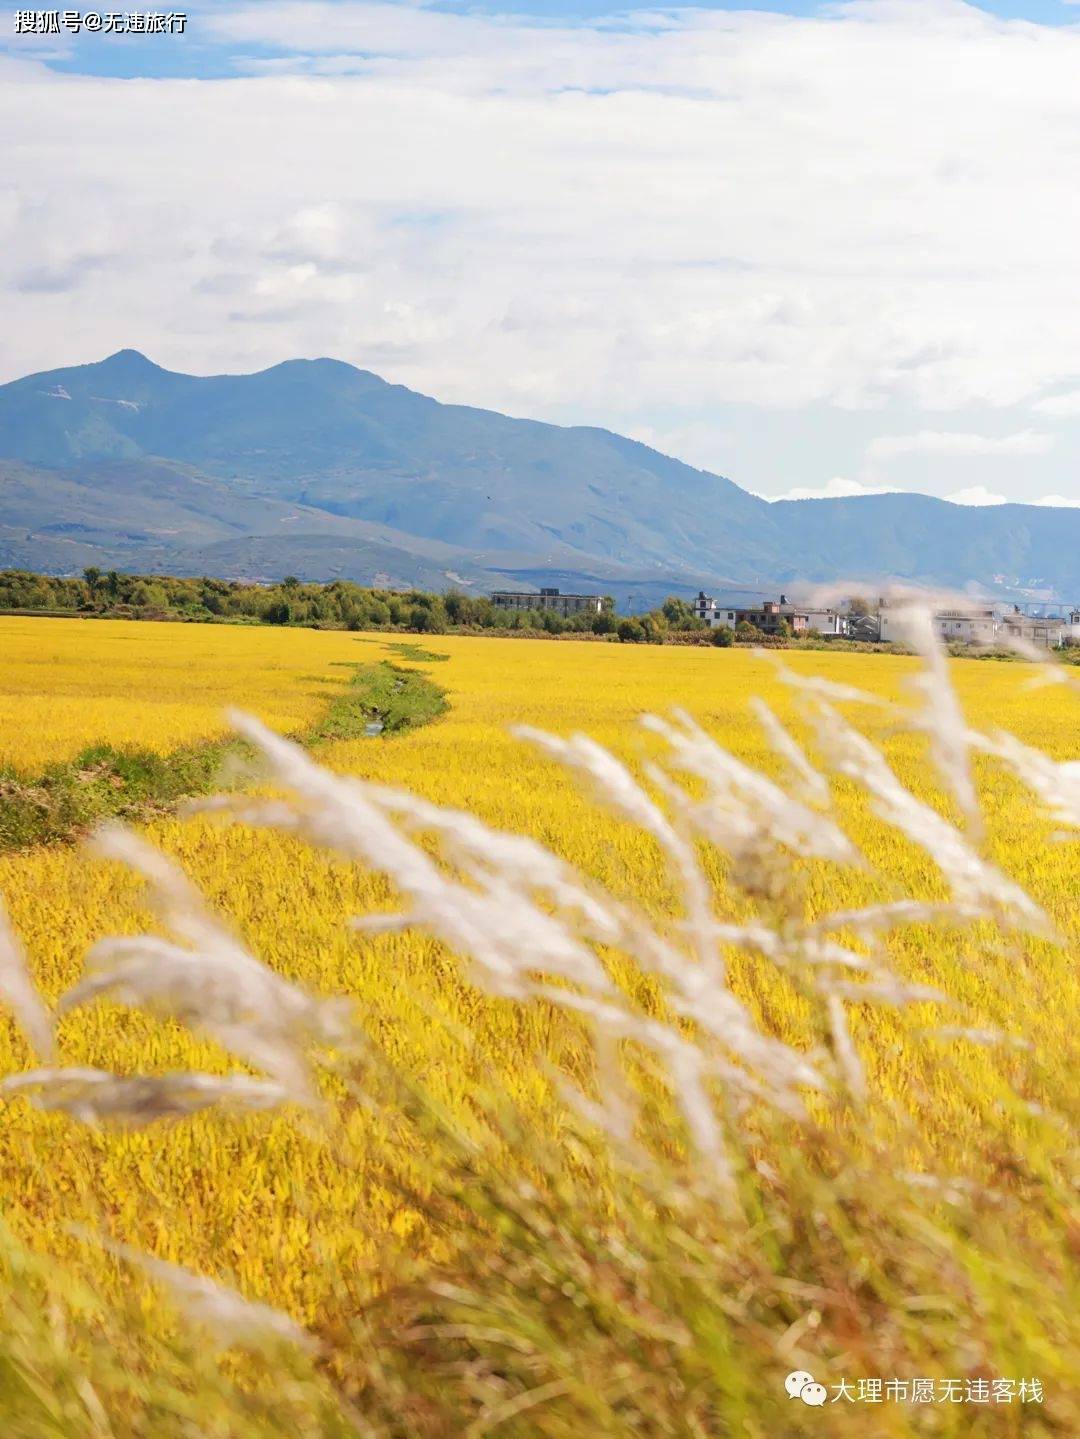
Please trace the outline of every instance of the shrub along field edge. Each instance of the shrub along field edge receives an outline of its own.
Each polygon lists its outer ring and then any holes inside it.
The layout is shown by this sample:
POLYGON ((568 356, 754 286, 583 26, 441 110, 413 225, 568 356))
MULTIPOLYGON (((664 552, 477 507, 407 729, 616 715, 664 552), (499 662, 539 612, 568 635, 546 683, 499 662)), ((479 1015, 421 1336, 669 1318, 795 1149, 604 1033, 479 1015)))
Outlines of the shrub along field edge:
MULTIPOLYGON (((164 756, 140 747, 94 744, 67 761, 48 766, 39 776, 30 778, 12 769, 0 769, 0 852, 73 841, 107 819, 136 820, 169 811, 181 800, 209 794, 221 788, 226 772, 231 786, 244 765, 250 766, 254 754, 246 742, 235 737, 189 744, 164 756)), ((319 721, 293 738, 310 749, 326 741, 361 737, 376 723, 379 735, 392 735, 434 720, 448 709, 444 691, 421 673, 386 661, 356 667, 346 692, 334 699, 319 721)))

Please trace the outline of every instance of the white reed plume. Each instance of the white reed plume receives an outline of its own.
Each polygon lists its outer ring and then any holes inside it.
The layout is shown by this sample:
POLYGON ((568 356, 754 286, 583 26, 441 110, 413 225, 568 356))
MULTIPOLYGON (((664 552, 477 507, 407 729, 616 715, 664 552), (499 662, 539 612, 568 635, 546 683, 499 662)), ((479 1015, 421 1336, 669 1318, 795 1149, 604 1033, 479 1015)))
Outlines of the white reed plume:
POLYGON ((712 895, 691 841, 662 811, 615 756, 587 736, 576 734, 565 740, 527 726, 518 726, 513 732, 570 768, 586 775, 598 797, 610 808, 654 837, 665 853, 683 891, 691 930, 701 962, 715 965, 719 960, 708 938, 709 925, 712 915, 712 895))
POLYGON ((237 1074, 221 1076, 186 1071, 154 1076, 120 1076, 94 1068, 39 1069, 10 1077, 0 1082, 0 1093, 10 1097, 25 1093, 36 1108, 64 1112, 87 1124, 115 1123, 140 1128, 161 1119, 184 1117, 213 1106, 260 1112, 284 1104, 291 1097, 281 1084, 237 1074))
POLYGON ((907 682, 922 696, 922 706, 912 725, 929 735, 931 756, 939 774, 978 838, 982 832, 982 819, 971 769, 967 728, 949 674, 944 647, 935 634, 930 611, 923 606, 912 606, 898 612, 897 616, 905 639, 923 660, 924 668, 907 682))
POLYGON ((866 1094, 866 1079, 865 1070, 850 1032, 846 1013, 841 997, 835 993, 831 993, 825 998, 832 1042, 837 1064, 852 1099, 863 1100, 866 1094))
POLYGON ((1057 820, 1067 825, 1080 828, 1080 761, 1059 762, 1039 751, 1027 746, 1010 734, 998 730, 991 738, 977 733, 971 736, 972 745, 1003 760, 1057 820))
POLYGON ((852 865, 862 862, 856 847, 832 820, 792 798, 781 787, 722 748, 684 712, 675 710, 672 723, 650 715, 642 718, 642 725, 665 738, 670 750, 668 764, 703 780, 709 790, 707 803, 687 807, 701 833, 735 854, 748 842, 758 846, 764 839, 800 854, 852 865))
MULTIPOLYGON (((647 972, 662 976, 671 986, 670 1001, 677 1014, 695 1021, 771 1084, 774 1101, 790 1109, 801 1107, 793 1094, 797 1085, 821 1086, 820 1076, 800 1054, 757 1030, 748 1009, 730 992, 716 946, 721 943, 768 944, 773 933, 762 926, 717 926, 711 916, 711 893, 691 842, 680 831, 676 818, 669 821, 615 757, 594 742, 563 741, 530 729, 523 735, 560 759, 570 749, 601 799, 607 798, 606 780, 612 779, 615 793, 613 807, 628 817, 636 815, 658 839, 685 891, 689 917, 684 930, 694 943, 694 959, 674 947, 635 911, 629 910, 607 895, 596 896, 578 873, 534 841, 488 828, 475 818, 378 785, 366 785, 366 793, 387 812, 437 834, 446 841, 448 853, 479 883, 488 871, 500 872, 520 886, 519 904, 535 889, 576 918, 590 941, 621 947, 647 972)), ((386 917, 375 916, 375 929, 385 928, 386 917)), ((685 804, 681 791, 675 798, 685 804)))
POLYGON ((1059 666, 1047 663, 1047 651, 1038 647, 1018 634, 1011 633, 1007 630, 996 638, 996 642, 999 646, 1038 666, 1037 675, 1028 682, 1029 686, 1036 688, 1049 684, 1068 683, 1068 677, 1065 671, 1059 666))
POLYGON ((54 1020, 31 980, 26 956, 10 924, 3 902, 0 900, 0 1000, 9 1005, 23 1031, 40 1057, 48 1059, 54 1053, 54 1020))
MULTIPOLYGON (((783 1092, 796 1084, 820 1085, 820 1078, 800 1055, 757 1031, 747 1009, 727 988, 720 966, 696 964, 633 911, 607 895, 596 896, 580 874, 534 841, 489 828, 473 817, 379 785, 367 785, 366 794, 403 823, 440 835, 448 852, 468 876, 483 884, 493 872, 512 882, 518 904, 529 905, 531 892, 541 893, 564 912, 574 916, 587 940, 616 947, 631 955, 644 971, 662 976, 674 988, 669 998, 676 1012, 695 1021, 764 1074, 783 1092)), ((417 914, 364 916, 352 922, 355 929, 368 933, 393 932, 421 922, 417 914)), ((756 934, 764 945, 771 932, 758 927, 720 926, 709 923, 710 942, 739 943, 756 934)), ((613 997, 611 985, 590 974, 587 987, 613 997)), ((678 870, 697 862, 679 840, 678 870)), ((696 934, 697 926, 692 921, 686 928, 696 934)))
POLYGON ((1037 689, 1050 686, 1055 687, 1062 686, 1080 692, 1080 680, 1070 673, 1071 666, 1050 660, 1047 650, 1038 647, 1019 636, 1007 632, 997 637, 996 644, 1026 660, 1036 667, 1035 674, 1025 682, 1024 689, 1037 689))
MULTIPOLYGON (((275 778, 289 786, 296 800, 288 828, 387 874, 408 899, 408 920, 429 930, 473 964, 474 977, 491 992, 520 1000, 533 996, 592 1017, 616 1038, 632 1038, 658 1054, 680 1081, 676 1089, 689 1125, 700 1143, 706 1135, 700 1107, 708 1096, 687 1078, 698 1064, 718 1076, 726 1061, 706 1057, 667 1024, 652 1023, 633 1012, 571 920, 597 941, 621 946, 647 969, 672 981, 671 1006, 701 1026, 753 1072, 741 1080, 768 1087, 777 1102, 797 1108, 797 1085, 822 1082, 810 1063, 795 1050, 757 1031, 747 1010, 724 985, 720 974, 676 948, 639 914, 630 915, 613 902, 601 904, 576 873, 549 854, 541 860, 531 842, 506 845, 507 865, 501 865, 503 836, 451 811, 439 811, 414 797, 323 771, 306 753, 246 717, 237 717, 238 728, 266 755, 275 778), (464 882, 413 843, 393 820, 437 833, 465 871, 464 882), (538 881, 541 895, 559 911, 541 908, 535 898, 538 881)), ((618 776, 619 802, 642 814, 652 802, 634 793, 634 780, 618 776)), ((650 826, 675 850, 684 843, 655 806, 648 814, 650 826)), ((399 922, 380 915, 373 920, 377 931, 399 922)), ((604 751, 589 756, 590 763, 604 773, 604 751)))
POLYGON ((557 1083, 564 1098, 595 1128, 609 1135, 624 1152, 634 1148, 634 1134, 640 1112, 640 1101, 628 1082, 619 1051, 619 1041, 604 1029, 597 1026, 595 1044, 597 1098, 593 1099, 565 1076, 557 1075, 557 1083))
POLYGON ((836 911, 808 924, 805 933, 809 936, 829 933, 846 928, 861 938, 868 938, 899 927, 917 924, 933 924, 952 920, 957 922, 981 917, 984 912, 981 906, 967 906, 951 902, 935 903, 912 900, 902 900, 867 906, 854 910, 836 911))
POLYGON ((892 974, 880 974, 864 982, 856 983, 841 979, 823 979, 818 986, 826 994, 839 996, 853 1002, 863 1003, 868 1001, 900 1007, 913 1003, 948 1003, 947 996, 934 987, 904 981, 892 974))
POLYGON ((322 769, 301 748, 283 739, 249 716, 232 714, 234 725, 263 752, 275 777, 292 790, 297 801, 288 827, 319 845, 357 859, 388 876, 409 899, 409 914, 414 926, 426 928, 472 962, 477 979, 491 992, 509 998, 524 998, 532 987, 531 975, 541 973, 579 984, 598 993, 610 993, 614 987, 596 956, 560 918, 537 905, 514 879, 496 870, 474 873, 474 884, 466 885, 448 874, 392 821, 372 788, 322 769))
POLYGON ((636 1040, 662 1059, 670 1079, 673 1091, 696 1149, 710 1164, 712 1177, 722 1191, 734 1194, 734 1171, 725 1143, 724 1134, 708 1089, 709 1075, 743 1084, 747 1078, 733 1067, 711 1058, 669 1024, 631 1014, 621 1006, 604 1004, 582 995, 568 994, 563 1001, 567 1007, 592 1017, 600 1030, 613 1040, 636 1040))
POLYGON ((192 947, 186 948, 152 935, 101 940, 87 956, 91 972, 59 1001, 62 1012, 102 996, 164 1013, 212 1036, 225 1048, 275 1079, 298 1103, 314 1103, 315 1093, 305 1046, 312 1042, 335 1043, 348 1035, 349 1002, 339 999, 321 999, 279 976, 250 955, 211 912, 181 871, 152 846, 118 825, 101 830, 96 841, 101 853, 122 861, 144 876, 166 923, 192 947))
POLYGON ((204 1329, 221 1348, 237 1346, 253 1350, 268 1351, 287 1346, 310 1352, 317 1348, 315 1338, 283 1312, 264 1303, 245 1299, 233 1289, 194 1273, 183 1267, 146 1254, 130 1246, 102 1239, 97 1241, 110 1253, 145 1272, 151 1279, 166 1289, 185 1318, 204 1329))
MULTIPOLYGON (((606 896, 600 897, 564 862, 534 840, 507 832, 492 830, 467 812, 434 805, 418 796, 369 781, 362 788, 368 801, 410 833, 437 833, 447 853, 467 875, 488 877, 499 873, 552 900, 560 908, 576 914, 589 936, 599 942, 617 942, 621 931, 606 896)), ((217 813, 238 822, 296 832, 317 843, 310 827, 296 806, 282 801, 248 800, 238 796, 224 795, 191 802, 189 811, 217 813)), ((398 933, 421 925, 415 914, 394 912, 365 915, 349 921, 353 930, 368 934, 398 933)))
POLYGON ((891 702, 865 690, 816 675, 802 675, 789 668, 779 656, 770 650, 758 649, 753 652, 772 663, 780 680, 788 687, 817 699, 842 703, 857 703, 896 713, 898 707, 891 702))
POLYGON ((1022 888, 978 855, 958 829, 917 798, 902 784, 877 748, 844 720, 837 711, 822 703, 818 711, 819 744, 832 758, 837 770, 863 786, 871 794, 877 814, 917 843, 938 866, 959 903, 987 914, 1008 911, 1012 922, 1044 935, 1053 933, 1049 918, 1022 888))
POLYGON ((1016 1049, 1031 1050, 1033 1046, 1031 1042, 1021 1037, 1010 1035, 994 1028, 944 1025, 920 1031, 920 1033, 935 1038, 950 1040, 955 1039, 962 1039, 974 1044, 988 1047, 998 1045, 1008 1046, 1016 1049))
POLYGON ((1070 674, 1064 664, 1048 664, 1041 661, 1037 673, 1025 683, 1025 688, 1032 690, 1046 687, 1063 686, 1076 692, 1080 692, 1080 680, 1070 674))
POLYGON ((784 761, 791 774, 803 800, 809 804, 824 808, 831 802, 831 791, 827 780, 810 762, 802 749, 766 702, 759 697, 753 696, 750 704, 764 731, 774 752, 784 761))
POLYGON ((381 808, 411 831, 424 831, 439 835, 449 856, 468 874, 499 873, 547 897, 560 908, 577 915, 591 938, 601 942, 618 942, 623 926, 610 896, 598 894, 572 867, 532 838, 493 829, 466 812, 433 804, 417 796, 377 784, 368 784, 365 791, 381 808))

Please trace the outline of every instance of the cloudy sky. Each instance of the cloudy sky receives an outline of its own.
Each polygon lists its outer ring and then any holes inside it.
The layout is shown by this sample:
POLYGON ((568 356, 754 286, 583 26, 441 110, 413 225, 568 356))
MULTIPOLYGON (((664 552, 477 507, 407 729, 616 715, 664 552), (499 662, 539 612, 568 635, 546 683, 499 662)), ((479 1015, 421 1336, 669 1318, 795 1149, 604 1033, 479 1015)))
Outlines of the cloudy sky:
POLYGON ((564 423, 596 423, 635 436, 769 497, 896 487, 984 503, 995 498, 1080 505, 1080 7, 1055 0, 855 0, 851 3, 629 8, 587 0, 406 0, 397 3, 189 0, 184 36, 53 37, 15 34, 15 11, 0 9, 0 381, 136 346, 166 367, 200 373, 257 369, 294 356, 334 355, 438 397, 564 423))

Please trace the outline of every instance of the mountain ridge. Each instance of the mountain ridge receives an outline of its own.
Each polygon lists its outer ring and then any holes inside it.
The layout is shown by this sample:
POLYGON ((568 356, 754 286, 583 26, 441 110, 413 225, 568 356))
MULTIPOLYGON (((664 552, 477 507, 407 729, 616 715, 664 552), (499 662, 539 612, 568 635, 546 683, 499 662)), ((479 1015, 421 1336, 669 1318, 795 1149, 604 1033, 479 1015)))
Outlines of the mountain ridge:
POLYGON ((0 386, 0 564, 80 567, 80 563, 191 574, 215 558, 242 578, 271 579, 284 575, 489 589, 516 582, 528 588, 553 576, 592 576, 617 596, 702 585, 732 589, 849 581, 916 583, 1017 593, 1036 584, 1066 599, 1080 594, 1080 511, 1017 505, 972 509, 923 495, 900 493, 847 499, 767 501, 716 475, 598 426, 563 427, 470 406, 447 405, 332 357, 287 360, 248 375, 193 376, 165 369, 134 349, 122 349, 100 362, 39 372, 0 386))

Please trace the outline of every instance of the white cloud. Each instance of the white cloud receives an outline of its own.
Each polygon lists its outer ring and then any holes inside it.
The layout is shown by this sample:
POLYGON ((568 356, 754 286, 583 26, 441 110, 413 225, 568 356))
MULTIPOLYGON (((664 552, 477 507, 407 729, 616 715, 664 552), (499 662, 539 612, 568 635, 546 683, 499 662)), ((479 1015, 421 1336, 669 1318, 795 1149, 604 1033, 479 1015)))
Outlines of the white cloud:
POLYGON ((972 506, 991 506, 1004 504, 1009 502, 1006 496, 990 492, 983 485, 978 485, 959 490, 944 497, 953 504, 972 506))
POLYGON ((959 490, 944 497, 948 501, 956 504, 974 506, 990 506, 1010 503, 1015 504, 1025 504, 1040 507, 1065 508, 1080 508, 1080 498, 1071 498, 1057 494, 1048 494, 1039 499, 1013 498, 989 491, 985 486, 977 485, 959 490))
MULTIPOLYGON (((1080 30, 1006 21, 951 0, 841 5, 813 18, 687 8, 632 23, 567 25, 391 4, 267 4, 209 7, 200 23, 250 59, 245 76, 204 82, 80 77, 9 59, 0 88, 1 379, 135 345, 175 369, 247 369, 299 354, 334 354, 443 397, 525 413, 625 419, 664 434, 676 412, 701 461, 727 470, 705 431, 723 405, 941 411, 1014 406, 1076 382, 1075 257, 1080 251, 1074 136, 1080 128, 1080 30)), ((1051 440, 1036 433, 960 436, 932 421, 915 436, 880 435, 875 458, 914 452, 941 455, 1044 455, 1051 440)), ((812 466, 820 474, 847 463, 839 456, 812 466)))
POLYGON ((780 500, 795 500, 857 497, 898 492, 894 488, 886 486, 867 485, 858 481, 837 477, 818 487, 796 487, 780 495, 768 497, 771 501, 780 500))
POLYGON ((643 424, 632 418, 618 425, 619 431, 664 454, 676 457, 693 466, 714 473, 726 474, 725 466, 729 464, 733 438, 728 430, 707 418, 692 422, 661 425, 643 424))
POLYGON ((910 454, 956 457, 977 456, 1026 456, 1047 454, 1053 445, 1053 436, 1029 430, 998 436, 964 432, 923 430, 909 435, 882 435, 871 441, 866 450, 867 460, 880 461, 910 454))
POLYGON ((1080 389, 1045 397, 1032 403, 1030 408, 1041 413, 1057 416, 1067 416, 1080 415, 1080 389))

